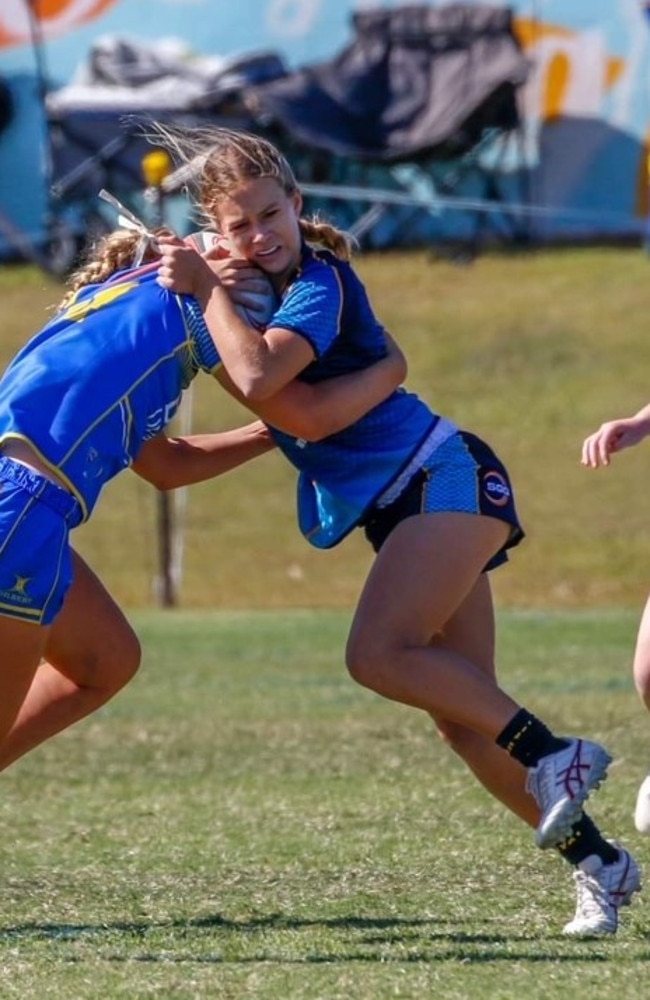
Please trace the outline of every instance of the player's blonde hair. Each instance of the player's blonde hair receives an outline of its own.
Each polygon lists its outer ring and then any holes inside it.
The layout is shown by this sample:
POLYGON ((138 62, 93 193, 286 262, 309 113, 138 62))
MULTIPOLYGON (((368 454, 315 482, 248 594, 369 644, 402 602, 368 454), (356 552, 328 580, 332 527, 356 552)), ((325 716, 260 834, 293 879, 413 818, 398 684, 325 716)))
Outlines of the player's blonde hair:
MULTIPOLYGON (((67 292, 58 307, 59 310, 67 307, 80 289, 88 285, 103 282, 116 272, 133 266, 136 255, 142 247, 142 234, 133 230, 118 229, 100 238, 88 248, 83 261, 77 269, 71 273, 66 282, 67 292)), ((157 258, 158 254, 153 243, 148 241, 141 263, 151 262, 157 258)), ((172 236, 167 228, 152 230, 152 236, 160 238, 172 236)))
MULTIPOLYGON (((180 168, 186 167, 186 184, 198 210, 208 225, 219 228, 219 210, 222 200, 243 181, 258 178, 273 178, 288 196, 300 190, 290 163, 273 143, 253 133, 218 127, 186 128, 155 123, 150 133, 150 139, 165 147, 180 168)), ((301 232, 307 242, 329 249, 340 259, 350 260, 355 245, 352 236, 315 216, 308 218, 300 217, 299 224, 301 232)))

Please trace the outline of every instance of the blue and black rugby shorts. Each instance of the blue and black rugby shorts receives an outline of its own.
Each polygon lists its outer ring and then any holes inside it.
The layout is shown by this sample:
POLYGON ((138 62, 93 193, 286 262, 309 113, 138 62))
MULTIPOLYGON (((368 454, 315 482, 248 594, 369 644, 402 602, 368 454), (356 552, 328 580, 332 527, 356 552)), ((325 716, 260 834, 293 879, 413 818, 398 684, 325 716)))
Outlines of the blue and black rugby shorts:
POLYGON ((507 541, 485 566, 485 572, 507 561, 507 550, 517 545, 525 536, 516 512, 513 490, 505 467, 487 444, 475 435, 459 430, 443 442, 414 474, 400 495, 386 507, 373 506, 362 522, 365 533, 375 552, 379 550, 395 526, 408 517, 423 513, 446 512, 465 512, 489 516, 506 522, 511 528, 507 541))

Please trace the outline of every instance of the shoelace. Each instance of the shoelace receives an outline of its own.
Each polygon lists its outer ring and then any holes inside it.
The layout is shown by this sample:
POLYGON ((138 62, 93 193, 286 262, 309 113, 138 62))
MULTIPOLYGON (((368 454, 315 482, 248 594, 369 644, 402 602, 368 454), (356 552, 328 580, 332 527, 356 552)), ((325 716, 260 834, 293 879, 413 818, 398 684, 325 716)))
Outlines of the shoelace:
POLYGON ((561 769, 546 765, 541 760, 536 767, 529 770, 526 776, 525 790, 534 796, 538 804, 556 797, 558 787, 563 787, 567 796, 573 798, 573 791, 574 787, 580 788, 583 784, 583 778, 582 771, 588 770, 588 765, 580 761, 579 745, 567 766, 561 769))
POLYGON ((574 873, 577 890, 577 900, 576 917, 586 918, 601 917, 604 911, 607 915, 615 908, 609 897, 609 892, 595 877, 579 870, 574 873))

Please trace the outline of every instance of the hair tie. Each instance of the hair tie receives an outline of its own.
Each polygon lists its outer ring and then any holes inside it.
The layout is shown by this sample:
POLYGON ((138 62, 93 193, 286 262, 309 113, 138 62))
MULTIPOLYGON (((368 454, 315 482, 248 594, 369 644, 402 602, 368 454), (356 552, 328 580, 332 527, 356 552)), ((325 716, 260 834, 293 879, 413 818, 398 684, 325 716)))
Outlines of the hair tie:
POLYGON ((139 266, 142 262, 148 249, 152 249, 158 254, 160 250, 156 236, 151 232, 142 220, 122 204, 118 199, 105 189, 101 189, 98 196, 111 205, 118 213, 118 227, 139 233, 141 238, 136 247, 133 263, 135 267, 139 266))

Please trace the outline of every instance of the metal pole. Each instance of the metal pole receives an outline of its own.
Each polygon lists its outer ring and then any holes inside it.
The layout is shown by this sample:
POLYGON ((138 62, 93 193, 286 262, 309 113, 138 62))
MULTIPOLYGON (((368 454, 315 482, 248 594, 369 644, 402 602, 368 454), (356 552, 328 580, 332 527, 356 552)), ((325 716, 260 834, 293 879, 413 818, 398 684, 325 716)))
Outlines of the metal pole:
MULTIPOLYGON (((159 601, 162 607, 169 608, 177 605, 177 596, 173 571, 173 544, 174 522, 172 497, 168 491, 158 491, 157 500, 157 528, 159 573, 156 582, 156 588, 159 601)), ((152 228, 164 225, 164 197, 161 183, 171 170, 171 161, 166 152, 159 150, 153 150, 143 157, 141 166, 146 185, 145 197, 149 204, 152 228)))

